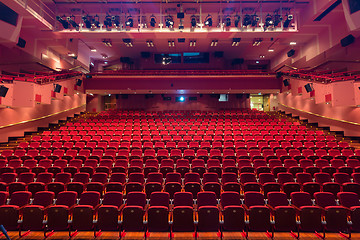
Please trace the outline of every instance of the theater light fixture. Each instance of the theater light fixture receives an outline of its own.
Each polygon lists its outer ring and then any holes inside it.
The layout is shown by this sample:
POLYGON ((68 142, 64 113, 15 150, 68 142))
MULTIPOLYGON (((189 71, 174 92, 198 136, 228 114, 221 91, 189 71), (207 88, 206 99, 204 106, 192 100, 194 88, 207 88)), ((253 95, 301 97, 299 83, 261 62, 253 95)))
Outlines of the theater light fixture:
POLYGON ((174 24, 174 22, 172 16, 168 15, 170 16, 166 16, 165 20, 165 24, 167 28, 173 28, 174 24))
POLYGON ((68 29, 69 28, 69 24, 66 20, 65 18, 64 20, 65 16, 61 17, 62 16, 56 16, 56 20, 60 22, 62 25, 64 29, 68 29))
POLYGON ((275 14, 274 17, 274 27, 276 27, 280 24, 283 19, 279 14, 275 14))
POLYGON ((197 26, 197 22, 196 17, 194 14, 192 17, 191 15, 191 27, 194 28, 197 26))
POLYGON ((212 25, 212 16, 209 14, 206 18, 204 24, 206 26, 207 26, 211 27, 212 25))
POLYGON ((100 27, 99 16, 97 15, 94 16, 96 17, 93 17, 91 22, 92 28, 99 28, 100 27))
POLYGON ((117 28, 121 27, 120 26, 120 17, 118 16, 112 16, 112 19, 113 25, 117 28))
POLYGON ((87 15, 88 16, 83 16, 82 19, 84 23, 86 28, 91 29, 92 27, 92 25, 90 19, 88 18, 91 18, 87 15))
POLYGON ((125 24, 125 25, 129 27, 133 27, 133 23, 134 23, 132 16, 128 16, 126 21, 125 24))
POLYGON ((260 19, 255 13, 253 16, 252 14, 252 18, 251 23, 252 27, 256 27, 257 26, 260 19))
POLYGON ((252 21, 251 22, 251 18, 250 15, 246 14, 243 20, 243 26, 247 26, 246 27, 250 25, 252 21))
POLYGON ((107 31, 111 31, 112 21, 112 17, 108 15, 105 17, 104 24, 105 28, 106 26, 107 31))
POLYGON ((225 25, 226 27, 230 27, 231 25, 231 20, 230 16, 226 16, 225 21, 225 25))
POLYGON ((155 27, 156 23, 156 19, 154 15, 153 14, 150 18, 150 25, 151 27, 155 27))
POLYGON ((286 20, 284 21, 283 28, 285 28, 285 29, 289 27, 293 19, 293 15, 286 15, 286 20))
POLYGON ((79 30, 79 26, 75 21, 75 16, 72 15, 72 16, 67 17, 67 20, 73 28, 74 28, 78 31, 79 30))
POLYGON ((274 26, 274 22, 273 17, 269 14, 268 14, 265 19, 264 30, 265 31, 269 28, 274 26))
POLYGON ((235 27, 238 27, 240 22, 240 20, 241 20, 239 15, 236 15, 234 18, 234 23, 235 27))

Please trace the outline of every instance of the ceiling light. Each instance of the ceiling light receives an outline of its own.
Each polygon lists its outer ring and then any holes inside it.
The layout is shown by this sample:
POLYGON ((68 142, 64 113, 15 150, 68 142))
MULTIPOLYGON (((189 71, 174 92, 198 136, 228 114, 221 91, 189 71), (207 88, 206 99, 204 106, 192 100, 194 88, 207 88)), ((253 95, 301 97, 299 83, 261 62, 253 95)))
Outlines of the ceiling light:
POLYGON ((124 39, 123 40, 123 41, 126 47, 133 47, 132 40, 128 38, 124 39))
POLYGON ((274 52, 274 49, 268 49, 268 52, 274 52))
POLYGON ((90 47, 90 51, 93 52, 97 52, 97 49, 93 48, 95 47, 90 47))
POLYGON ((259 61, 256 61, 256 64, 259 64, 259 61))
POLYGON ((238 46, 241 40, 241 38, 233 38, 232 46, 238 46))
POLYGON ((298 43, 294 42, 290 42, 290 45, 296 45, 298 43))
POLYGON ((108 55, 104 53, 101 54, 103 59, 109 58, 108 57, 108 55))
POLYGON ((253 46, 259 46, 261 44, 262 40, 263 39, 254 39, 253 44, 253 46))
POLYGON ((154 47, 154 45, 152 41, 150 40, 148 41, 146 41, 148 47, 154 47))
POLYGON ((173 41, 168 41, 169 48, 170 47, 175 47, 175 42, 173 41))
POLYGON ((112 47, 112 43, 111 39, 103 39, 102 42, 103 42, 105 46, 110 47, 112 47))
POLYGON ((217 46, 218 42, 218 40, 212 40, 211 44, 209 45, 212 47, 217 46))

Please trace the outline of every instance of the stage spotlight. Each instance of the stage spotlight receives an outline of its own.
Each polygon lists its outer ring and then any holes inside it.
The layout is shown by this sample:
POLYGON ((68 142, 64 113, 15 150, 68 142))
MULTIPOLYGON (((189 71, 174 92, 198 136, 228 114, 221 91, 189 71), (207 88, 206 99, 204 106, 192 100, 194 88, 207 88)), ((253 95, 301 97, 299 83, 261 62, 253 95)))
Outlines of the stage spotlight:
POLYGON ((89 16, 83 16, 82 19, 84 23, 86 28, 91 29, 91 25, 92 26, 90 19, 89 21, 89 16))
POLYGON ((165 20, 165 23, 166 27, 171 28, 173 28, 174 24, 173 18, 171 16, 167 16, 165 20))
POLYGON ((240 22, 240 16, 238 15, 237 14, 234 18, 234 23, 235 27, 239 27, 238 26, 240 22))
POLYGON ((156 21, 156 20, 155 16, 151 16, 150 19, 150 25, 151 27, 155 27, 156 21))
POLYGON ((65 16, 62 17, 60 16, 56 16, 57 21, 59 21, 62 25, 64 29, 68 29, 69 27, 69 23, 65 20, 64 21, 63 17, 65 18, 65 16))
POLYGON ((252 21, 251 22, 251 18, 250 15, 246 14, 243 20, 243 25, 246 26, 250 25, 252 21))
POLYGON ((111 31, 112 21, 112 20, 111 16, 107 15, 105 18, 104 23, 104 25, 108 31, 111 31))
POLYGON ((193 28, 196 27, 197 23, 196 18, 197 17, 193 16, 191 18, 191 25, 193 28))
POLYGON ((91 24, 93 28, 99 28, 100 27, 99 16, 97 15, 93 18, 92 19, 91 24))
POLYGON ((120 17, 118 16, 112 16, 111 19, 113 23, 113 25, 117 28, 121 27, 120 26, 120 17))
POLYGON ((256 27, 260 19, 255 13, 253 16, 252 14, 252 22, 251 23, 252 27, 256 27))
POLYGON ((211 27, 212 25, 212 19, 211 15, 208 15, 205 20, 204 25, 207 26, 211 27))
POLYGON ((71 17, 67 17, 67 21, 71 24, 71 26, 77 30, 78 31, 79 30, 79 26, 75 21, 75 16, 69 16, 71 17))
POLYGON ((225 20, 225 23, 226 27, 230 27, 231 25, 231 20, 230 16, 227 16, 225 20))
POLYGON ((269 27, 274 26, 274 24, 273 17, 269 14, 268 14, 265 19, 264 30, 265 32, 269 27))
POLYGON ((274 27, 277 27, 282 20, 282 18, 279 14, 275 14, 277 15, 274 15, 274 27))
POLYGON ((286 19, 283 25, 284 28, 288 28, 290 26, 291 22, 293 19, 293 15, 286 15, 287 18, 286 19))
POLYGON ((133 18, 130 16, 128 16, 126 22, 125 21, 126 26, 133 27, 133 18))

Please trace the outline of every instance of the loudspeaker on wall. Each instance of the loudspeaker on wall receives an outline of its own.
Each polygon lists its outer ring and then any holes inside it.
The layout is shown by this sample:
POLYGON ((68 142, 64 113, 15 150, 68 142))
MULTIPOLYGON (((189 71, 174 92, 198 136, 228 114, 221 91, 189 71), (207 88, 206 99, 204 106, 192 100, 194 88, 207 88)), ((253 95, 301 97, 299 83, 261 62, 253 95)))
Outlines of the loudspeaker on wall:
POLYGON ((77 86, 81 86, 82 84, 82 80, 81 79, 77 79, 76 84, 77 86))
POLYGON ((294 48, 293 50, 292 48, 291 50, 287 52, 287 56, 290 57, 294 56, 295 52, 294 48))
POLYGON ((55 87, 54 92, 59 93, 60 93, 62 86, 60 84, 56 84, 55 87))
POLYGON ((312 86, 313 85, 309 83, 305 85, 304 86, 307 92, 312 92, 314 90, 312 86))
POLYGON ((5 97, 8 91, 8 88, 4 86, 0 86, 0 97, 5 97))
POLYGON ((349 35, 342 39, 341 40, 340 42, 342 47, 345 47, 351 44, 355 41, 355 37, 354 36, 350 34, 351 35, 349 35))

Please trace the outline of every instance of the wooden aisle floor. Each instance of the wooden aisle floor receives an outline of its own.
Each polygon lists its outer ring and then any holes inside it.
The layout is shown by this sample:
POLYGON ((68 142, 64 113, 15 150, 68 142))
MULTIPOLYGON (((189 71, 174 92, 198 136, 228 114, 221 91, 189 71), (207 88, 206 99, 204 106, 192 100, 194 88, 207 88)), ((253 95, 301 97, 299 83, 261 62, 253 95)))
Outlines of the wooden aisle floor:
MULTIPOLYGON (((20 238, 19 239, 18 232, 13 231, 8 233, 12 240, 21 239, 21 240, 26 239, 28 240, 33 239, 44 239, 42 232, 31 232, 27 235, 20 238)), ((220 237, 215 233, 210 233, 204 232, 200 233, 197 239, 202 240, 220 240, 220 237)), ((222 239, 233 239, 231 240, 239 239, 237 240, 246 239, 239 232, 225 232, 222 239)), ((164 240, 169 239, 169 233, 151 233, 146 239, 155 240, 164 240)), ((143 231, 138 233, 128 233, 120 239, 128 240, 133 239, 145 239, 143 231)), ((77 240, 84 239, 94 239, 93 232, 80 232, 71 239, 77 240)), ((95 239, 109 239, 110 240, 115 239, 119 239, 117 233, 113 232, 104 232, 95 239)), ((55 240, 68 239, 68 232, 56 232, 50 237, 46 239, 50 240, 55 240)), ((249 232, 249 236, 248 239, 253 240, 268 239, 265 233, 257 232, 249 232)), ((175 233, 172 239, 178 239, 182 240, 189 239, 194 239, 193 233, 175 233)), ((287 240, 294 240, 294 238, 288 233, 275 233, 274 239, 287 240)), ((311 233, 300 233, 300 239, 311 239, 318 240, 320 239, 315 234, 311 233)), ((330 240, 340 239, 344 240, 345 238, 336 233, 326 233, 326 239, 332 239, 330 240)), ((352 233, 352 240, 360 239, 360 233, 352 233)), ((0 239, 5 239, 5 237, 1 235, 0 239)))

